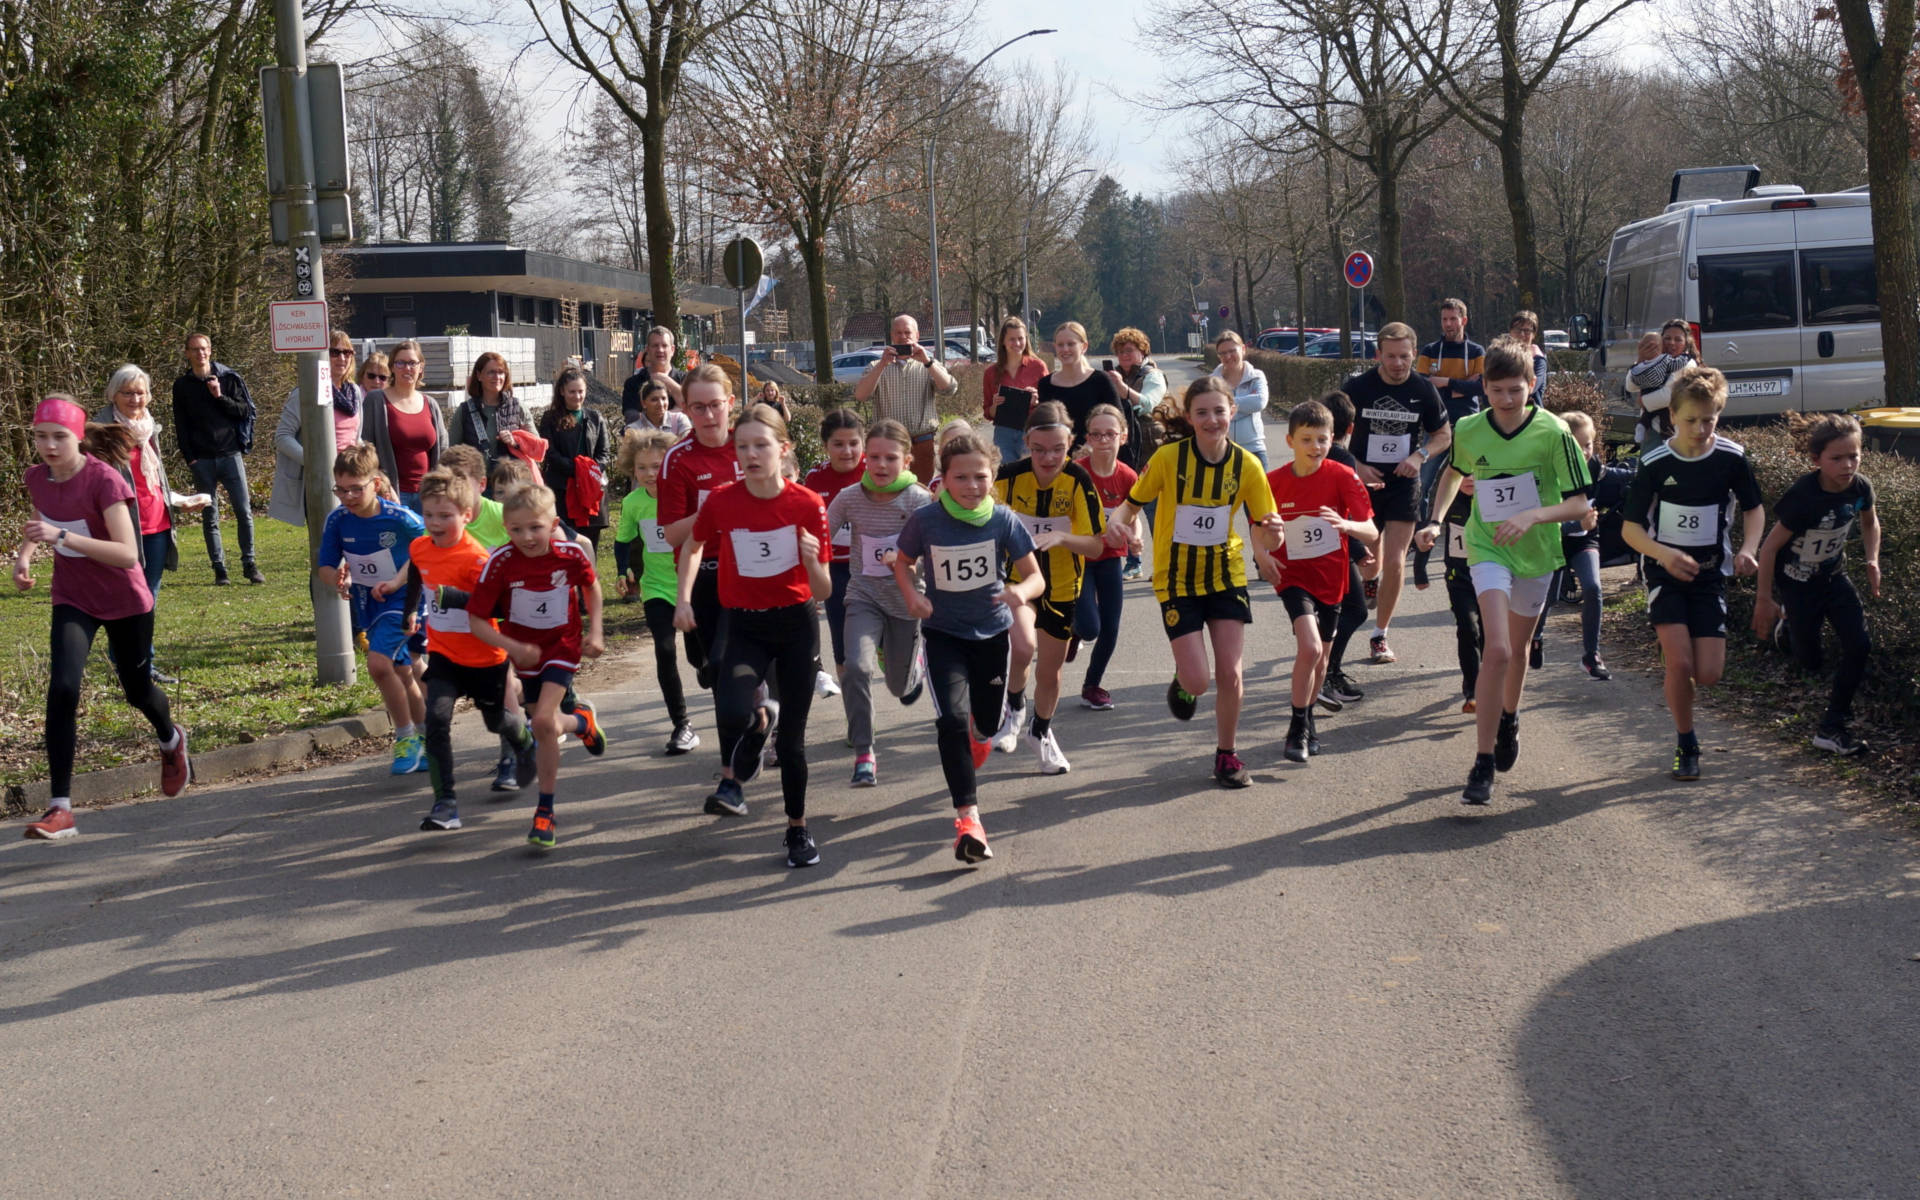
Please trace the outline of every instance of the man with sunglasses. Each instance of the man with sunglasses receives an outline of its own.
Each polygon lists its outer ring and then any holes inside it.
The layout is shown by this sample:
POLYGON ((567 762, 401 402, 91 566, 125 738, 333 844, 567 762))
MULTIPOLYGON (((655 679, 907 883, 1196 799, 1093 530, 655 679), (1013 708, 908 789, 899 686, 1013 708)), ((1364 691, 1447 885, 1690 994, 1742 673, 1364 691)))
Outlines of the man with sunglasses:
POLYGON ((209 336, 196 331, 185 340, 186 371, 172 385, 175 433, 198 490, 215 498, 203 511, 203 534, 217 586, 227 585, 229 580, 220 528, 217 488, 224 488, 235 515, 245 578, 254 585, 266 582, 256 565, 253 520, 243 456, 252 449, 256 409, 243 378, 229 366, 215 362, 209 336))

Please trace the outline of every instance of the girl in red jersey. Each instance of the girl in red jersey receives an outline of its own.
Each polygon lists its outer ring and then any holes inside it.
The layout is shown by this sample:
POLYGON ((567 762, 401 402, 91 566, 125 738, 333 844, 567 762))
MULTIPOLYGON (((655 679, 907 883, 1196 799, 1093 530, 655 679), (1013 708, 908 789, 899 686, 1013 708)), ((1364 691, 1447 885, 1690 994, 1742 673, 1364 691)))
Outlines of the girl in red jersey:
POLYGON ((792 449, 786 423, 772 407, 758 404, 740 420, 733 437, 744 480, 711 493, 695 517, 681 551, 676 628, 695 629, 694 590, 710 545, 717 566, 719 631, 713 659, 715 703, 723 777, 704 807, 714 815, 746 816, 742 786, 760 770, 762 748, 777 728, 776 748, 788 821, 786 844, 789 867, 816 865, 820 855, 805 825, 805 796, 808 777, 804 740, 813 692, 818 629, 812 602, 831 594, 830 540, 824 503, 816 493, 781 478, 781 460, 792 449), (765 697, 767 681, 774 681, 785 706, 765 697))
MULTIPOLYGON (((819 431, 828 462, 809 471, 803 484, 829 505, 842 490, 859 484, 865 469, 864 452, 865 422, 859 413, 842 407, 825 414, 819 431)), ((831 675, 821 670, 816 678, 816 694, 822 696, 838 695, 845 667, 844 621, 846 596, 851 574, 849 557, 853 533, 851 523, 831 531, 832 551, 830 570, 833 587, 825 607, 835 667, 831 675)))
MULTIPOLYGON (((729 426, 734 401, 730 376, 717 365, 707 364, 693 369, 683 383, 683 407, 692 424, 692 432, 670 448, 662 462, 657 489, 657 519, 667 543, 675 549, 677 560, 684 557, 684 545, 690 535, 695 516, 712 492, 741 478, 729 426)), ((717 638, 721 610, 716 562, 708 559, 691 595, 696 624, 694 631, 704 651, 695 671, 701 688, 713 687, 713 648, 717 638)))
MULTIPOLYGON (((1099 712, 1113 708, 1113 698, 1102 686, 1105 671, 1117 646, 1124 595, 1123 569, 1130 556, 1137 557, 1143 545, 1136 533, 1125 548, 1105 547, 1101 556, 1086 561, 1086 577, 1076 608, 1074 621, 1076 638, 1093 645, 1080 700, 1085 707, 1099 712)), ((1102 404, 1088 412, 1087 455, 1076 461, 1092 479, 1105 513, 1111 515, 1126 499, 1137 478, 1136 472, 1117 457, 1127 440, 1126 419, 1117 406, 1102 404)))

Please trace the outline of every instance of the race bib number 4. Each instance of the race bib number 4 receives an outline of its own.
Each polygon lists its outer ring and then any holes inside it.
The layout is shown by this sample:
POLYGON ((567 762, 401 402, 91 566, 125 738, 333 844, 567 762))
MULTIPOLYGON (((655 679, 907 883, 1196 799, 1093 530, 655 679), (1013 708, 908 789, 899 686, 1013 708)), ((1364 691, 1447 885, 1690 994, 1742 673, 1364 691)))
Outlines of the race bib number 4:
POLYGON ((1840 556, 1852 525, 1850 521, 1838 528, 1830 530, 1810 530, 1801 534, 1797 540, 1797 557, 1800 562, 1811 566, 1824 563, 1840 556))
POLYGON ((799 547, 795 527, 788 526, 766 531, 738 530, 730 531, 735 567, 741 577, 764 578, 781 575, 799 566, 799 547))
POLYGON ((1372 464, 1397 464, 1413 452, 1413 435, 1409 433, 1395 435, 1383 434, 1373 434, 1368 437, 1366 460, 1372 464))
POLYGON ((886 537, 866 536, 861 537, 862 556, 861 561, 863 577, 887 577, 891 575, 891 569, 884 559, 888 551, 896 549, 898 534, 886 537))
POLYGON ((543 589, 519 588, 512 591, 509 607, 509 619, 512 624, 529 629, 551 629, 560 627, 566 623, 570 610, 569 588, 564 587, 543 589))
POLYGON ((1678 547, 1711 546, 1719 540, 1718 522, 1720 509, 1718 505, 1683 506, 1660 503, 1658 507, 1658 517, 1655 538, 1661 543, 1678 547))
POLYGON ((1305 516, 1286 521, 1284 527, 1285 545, 1289 561, 1302 561, 1323 556, 1336 550, 1340 543, 1339 535, 1330 522, 1318 516, 1305 516))
POLYGON ((1497 525, 1531 509, 1539 507, 1540 502, 1537 482, 1532 471, 1502 478, 1476 481, 1475 503, 1482 521, 1490 525, 1497 525))
POLYGON ((997 584, 997 574, 994 567, 997 550, 995 542, 990 540, 955 546, 931 546, 928 551, 929 570, 935 589, 948 592, 965 592, 997 584))
POLYGON ((1175 512, 1173 539, 1178 544, 1197 546, 1218 546, 1226 544, 1231 530, 1232 509, 1220 506, 1178 505, 1175 512))
POLYGON ((384 549, 371 554, 357 554, 349 552, 345 554, 351 583, 358 586, 370 587, 396 578, 398 571, 392 552, 384 549))

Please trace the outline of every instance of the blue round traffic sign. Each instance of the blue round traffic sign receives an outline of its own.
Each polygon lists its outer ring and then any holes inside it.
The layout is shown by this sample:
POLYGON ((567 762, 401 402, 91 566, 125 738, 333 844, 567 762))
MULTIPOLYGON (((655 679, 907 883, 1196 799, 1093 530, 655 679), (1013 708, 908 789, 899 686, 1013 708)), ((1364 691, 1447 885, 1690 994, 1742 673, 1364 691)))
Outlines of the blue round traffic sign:
POLYGON ((1346 258, 1343 269, 1344 276, 1350 287, 1359 288, 1367 287, 1373 273, 1373 260, 1367 252, 1357 251, 1352 253, 1346 258))

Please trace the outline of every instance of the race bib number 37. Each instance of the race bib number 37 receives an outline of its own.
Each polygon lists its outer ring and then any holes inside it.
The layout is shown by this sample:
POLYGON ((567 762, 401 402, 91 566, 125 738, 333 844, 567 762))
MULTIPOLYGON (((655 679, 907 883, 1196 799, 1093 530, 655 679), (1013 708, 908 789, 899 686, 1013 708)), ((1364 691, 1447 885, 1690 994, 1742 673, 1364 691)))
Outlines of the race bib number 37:
POLYGON ((931 546, 928 551, 929 570, 935 589, 948 592, 965 592, 997 584, 997 575, 994 566, 997 549, 995 542, 989 540, 955 546, 931 546))
POLYGON ((1475 501, 1482 521, 1490 525, 1497 525, 1531 509, 1539 507, 1540 500, 1536 479, 1531 471, 1502 478, 1476 481, 1475 501))
POLYGON ((1178 505, 1176 509, 1173 539, 1176 543, 1195 546, 1218 546, 1226 544, 1231 530, 1232 509, 1220 506, 1178 505))

